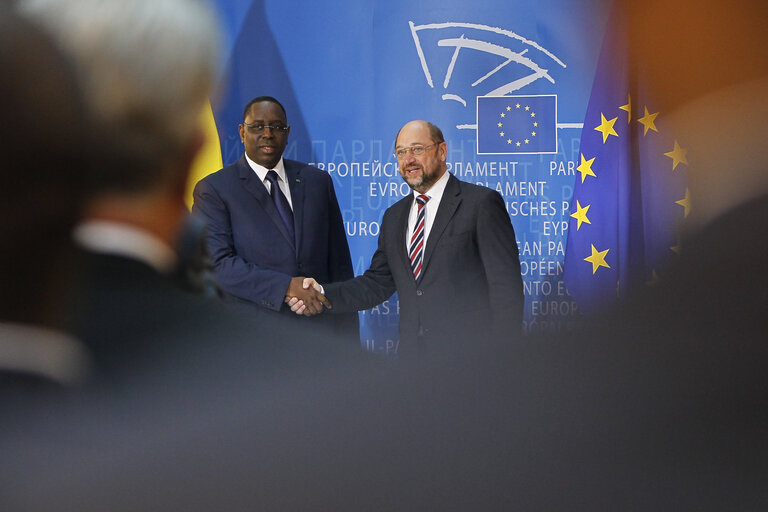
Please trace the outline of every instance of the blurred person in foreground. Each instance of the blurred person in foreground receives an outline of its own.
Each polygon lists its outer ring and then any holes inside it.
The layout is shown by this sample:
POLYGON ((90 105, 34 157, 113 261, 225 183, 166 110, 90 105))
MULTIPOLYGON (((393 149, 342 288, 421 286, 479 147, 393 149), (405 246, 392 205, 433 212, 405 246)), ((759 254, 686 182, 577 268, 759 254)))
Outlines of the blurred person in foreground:
POLYGON ((21 397, 28 391, 83 383, 88 375, 88 352, 79 341, 63 332, 67 284, 72 271, 74 250, 70 233, 81 213, 88 184, 87 141, 89 137, 87 118, 72 68, 47 36, 2 5, 0 12, 0 94, 5 105, 0 112, 0 188, 5 192, 0 207, 0 396, 7 399, 6 392, 19 392, 21 397))
POLYGON ((273 338, 270 321, 254 322, 236 310, 228 311, 214 300, 194 295, 180 285, 179 275, 192 256, 181 248, 200 248, 203 234, 188 213, 184 197, 190 166, 203 141, 200 114, 212 91, 218 55, 218 33, 215 19, 204 3, 194 0, 25 0, 18 3, 20 11, 46 28, 75 62, 85 96, 100 133, 95 176, 82 221, 73 233, 85 256, 71 307, 71 329, 92 351, 96 380, 117 382, 123 373, 165 358, 175 358, 196 345, 226 344, 234 339, 268 344, 267 338, 273 338))
MULTIPOLYGON (((226 509, 507 510, 765 510, 768 506, 768 397, 766 329, 766 211, 768 146, 760 142, 768 127, 768 46, 764 39, 762 2, 740 1, 721 6, 680 1, 680 10, 670 10, 668 1, 631 4, 633 63, 646 66, 659 93, 669 92, 670 122, 687 131, 692 163, 692 206, 700 208, 672 277, 589 329, 564 337, 541 338, 485 355, 461 358, 449 353, 420 363, 404 362, 389 373, 347 368, 320 379, 269 378, 271 403, 238 408, 212 399, 207 410, 217 421, 191 418, 182 430, 169 430, 170 416, 155 407, 142 416, 143 436, 132 434, 127 424, 104 431, 102 419, 86 412, 56 428, 107 444, 120 438, 128 446, 111 453, 108 465, 99 449, 38 448, 37 464, 30 464, 19 474, 36 475, 36 487, 7 484, 0 496, 13 505, 47 510, 179 508, 186 510, 226 509), (662 18, 666 21, 651 32, 643 22, 662 18), (77 472, 56 477, 62 467, 75 467, 77 472)), ((122 405, 113 403, 110 417, 121 417, 122 405)), ((243 394, 229 396, 238 405, 243 394)))

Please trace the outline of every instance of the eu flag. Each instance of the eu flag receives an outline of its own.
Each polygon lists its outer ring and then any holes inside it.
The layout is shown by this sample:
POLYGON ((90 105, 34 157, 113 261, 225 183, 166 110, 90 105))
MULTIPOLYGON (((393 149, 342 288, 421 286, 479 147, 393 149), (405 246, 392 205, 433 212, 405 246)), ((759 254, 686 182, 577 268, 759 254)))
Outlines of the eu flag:
POLYGON ((514 96, 477 96, 477 154, 536 154, 557 152, 556 120, 557 108, 557 97, 553 95, 518 95, 514 96))
POLYGON ((679 251, 678 226, 690 209, 686 187, 687 151, 664 124, 664 113, 655 108, 653 97, 639 70, 630 70, 620 5, 616 3, 607 28, 583 125, 564 265, 564 282, 582 312, 593 313, 609 306, 638 287, 651 284, 663 271, 665 262, 679 251))

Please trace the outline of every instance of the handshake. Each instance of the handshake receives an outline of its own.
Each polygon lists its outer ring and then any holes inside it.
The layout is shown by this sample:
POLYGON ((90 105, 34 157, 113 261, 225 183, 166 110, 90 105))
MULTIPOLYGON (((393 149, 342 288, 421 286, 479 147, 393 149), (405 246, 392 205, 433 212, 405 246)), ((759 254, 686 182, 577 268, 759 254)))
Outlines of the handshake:
POLYGON ((321 313, 324 307, 329 309, 333 308, 330 302, 321 292, 322 288, 314 278, 298 277, 293 277, 290 282, 285 298, 285 302, 297 315, 312 316, 321 313))

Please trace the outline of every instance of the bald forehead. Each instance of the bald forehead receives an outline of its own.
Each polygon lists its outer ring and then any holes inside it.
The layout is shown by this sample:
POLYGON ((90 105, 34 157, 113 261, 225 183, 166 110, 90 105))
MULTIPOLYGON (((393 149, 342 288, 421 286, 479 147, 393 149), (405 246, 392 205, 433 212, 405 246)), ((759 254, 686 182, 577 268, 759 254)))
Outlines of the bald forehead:
POLYGON ((425 121, 413 121, 406 124, 399 132, 396 139, 396 146, 410 146, 416 144, 428 145, 432 143, 429 126, 425 121))

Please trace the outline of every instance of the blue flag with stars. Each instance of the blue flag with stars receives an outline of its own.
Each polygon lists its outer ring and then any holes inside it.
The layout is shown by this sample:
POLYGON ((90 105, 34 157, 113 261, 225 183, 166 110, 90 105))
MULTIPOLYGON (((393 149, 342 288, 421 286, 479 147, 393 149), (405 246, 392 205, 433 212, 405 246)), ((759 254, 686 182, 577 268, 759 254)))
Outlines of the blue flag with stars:
POLYGON ((623 18, 618 6, 612 14, 605 36, 585 117, 579 151, 579 159, 570 216, 564 270, 564 282, 582 312, 589 314, 605 309, 640 286, 651 285, 663 271, 666 262, 679 251, 679 223, 690 211, 686 186, 687 151, 664 125, 664 113, 654 109, 653 97, 640 74, 630 80, 623 18))
POLYGON ((477 96, 477 142, 478 154, 526 154, 557 153, 556 127, 557 121, 557 97, 553 95, 519 95, 515 96, 477 96))

